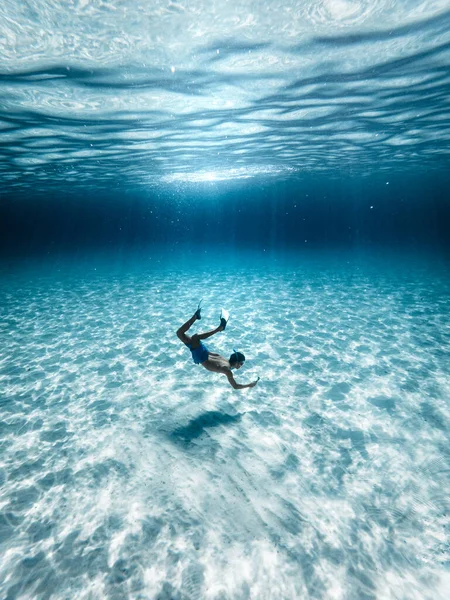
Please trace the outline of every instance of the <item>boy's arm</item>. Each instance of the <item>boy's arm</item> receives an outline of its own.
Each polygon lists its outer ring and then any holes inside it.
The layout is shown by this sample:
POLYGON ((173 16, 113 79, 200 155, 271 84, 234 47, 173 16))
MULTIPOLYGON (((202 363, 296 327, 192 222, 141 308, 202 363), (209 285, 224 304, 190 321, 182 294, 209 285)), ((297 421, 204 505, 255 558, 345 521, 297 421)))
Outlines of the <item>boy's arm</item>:
POLYGON ((254 382, 247 384, 240 384, 236 382, 232 373, 231 370, 227 370, 223 373, 227 376, 228 380, 234 389, 239 389, 250 388, 255 386, 259 380, 259 376, 254 382))

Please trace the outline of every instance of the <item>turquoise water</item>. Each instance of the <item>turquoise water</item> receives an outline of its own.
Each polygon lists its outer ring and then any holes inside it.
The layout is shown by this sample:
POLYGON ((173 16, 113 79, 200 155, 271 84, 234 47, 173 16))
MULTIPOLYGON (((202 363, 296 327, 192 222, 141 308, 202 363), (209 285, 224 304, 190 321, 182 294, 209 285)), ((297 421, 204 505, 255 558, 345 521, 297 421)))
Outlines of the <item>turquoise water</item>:
POLYGON ((0 14, 0 599, 14 600, 448 600, 450 585, 450 407, 450 244, 450 13, 448 0, 193 0, 187 3, 169 0, 2 0, 0 14), (232 315, 225 331, 207 340, 208 348, 228 358, 235 347, 248 358, 235 377, 240 384, 261 378, 255 388, 234 391, 225 377, 195 365, 175 332, 194 312, 201 298, 205 312, 190 332, 217 327, 222 306, 232 315))
POLYGON ((0 351, 1 423, 1 596, 7 598, 195 598, 446 599, 449 585, 449 373, 450 369, 449 280, 446 266, 398 258, 372 260, 323 255, 282 261, 260 261, 251 256, 227 269, 212 260, 190 268, 173 261, 154 268, 149 260, 113 267, 95 258, 81 269, 69 264, 3 273, 0 301, 2 322, 0 351), (196 366, 174 332, 195 310, 200 297, 204 306, 203 318, 190 331, 209 330, 217 325, 222 305, 232 313, 226 331, 208 339, 210 348, 228 357, 234 346, 245 353, 248 361, 235 378, 244 383, 260 376, 257 387, 235 392, 224 377, 196 366))

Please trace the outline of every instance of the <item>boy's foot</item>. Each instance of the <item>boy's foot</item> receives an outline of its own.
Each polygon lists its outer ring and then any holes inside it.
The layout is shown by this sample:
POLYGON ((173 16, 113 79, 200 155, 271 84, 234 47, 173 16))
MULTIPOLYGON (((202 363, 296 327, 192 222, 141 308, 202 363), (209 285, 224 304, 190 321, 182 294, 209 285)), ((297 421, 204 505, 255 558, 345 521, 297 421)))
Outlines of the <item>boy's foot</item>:
POLYGON ((197 311, 195 313, 196 318, 199 320, 201 319, 201 305, 202 301, 201 299, 198 305, 197 311))
POLYGON ((222 309, 220 317, 220 326, 222 329, 223 331, 226 327, 227 323, 229 319, 229 313, 227 310, 223 309, 222 309))

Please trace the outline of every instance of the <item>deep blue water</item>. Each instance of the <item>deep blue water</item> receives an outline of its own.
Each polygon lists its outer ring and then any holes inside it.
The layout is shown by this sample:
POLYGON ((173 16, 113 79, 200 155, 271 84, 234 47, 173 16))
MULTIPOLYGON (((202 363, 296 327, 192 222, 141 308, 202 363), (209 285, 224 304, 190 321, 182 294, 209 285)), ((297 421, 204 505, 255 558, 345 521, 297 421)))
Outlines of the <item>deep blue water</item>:
POLYGON ((450 162, 450 13, 447 0, 287 0, 242 2, 145 0, 75 0, 69 3, 7 0, 0 5, 0 425, 0 597, 44 599, 273 600, 446 600, 450 586, 449 499, 450 369, 450 162), (237 347, 248 359, 235 378, 242 383, 261 377, 256 388, 234 391, 224 377, 196 366, 174 332, 192 315, 203 297, 204 315, 190 332, 216 328, 222 306, 231 312, 228 328, 207 341, 210 348, 226 357, 237 347))

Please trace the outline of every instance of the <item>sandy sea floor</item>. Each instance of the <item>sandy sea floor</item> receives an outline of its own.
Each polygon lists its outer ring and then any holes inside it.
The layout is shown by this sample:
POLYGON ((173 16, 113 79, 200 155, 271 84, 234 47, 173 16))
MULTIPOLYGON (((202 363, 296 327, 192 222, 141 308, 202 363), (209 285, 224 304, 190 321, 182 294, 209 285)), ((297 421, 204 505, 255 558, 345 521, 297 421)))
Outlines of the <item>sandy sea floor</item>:
POLYGON ((4 274, 0 288, 0 597, 7 598, 202 600, 206 599, 435 600, 447 598, 450 585, 450 279, 448 272, 423 268, 352 265, 345 262, 330 266, 305 263, 270 269, 260 266, 235 270, 175 268, 115 270, 93 268, 4 274), (234 391, 225 378, 195 365, 174 332, 195 310, 203 297, 204 316, 191 331, 215 328, 222 305, 231 311, 228 328, 206 342, 211 349, 228 356, 234 347, 246 354, 248 362, 235 376, 243 384, 259 374, 261 381, 253 390, 234 391))

